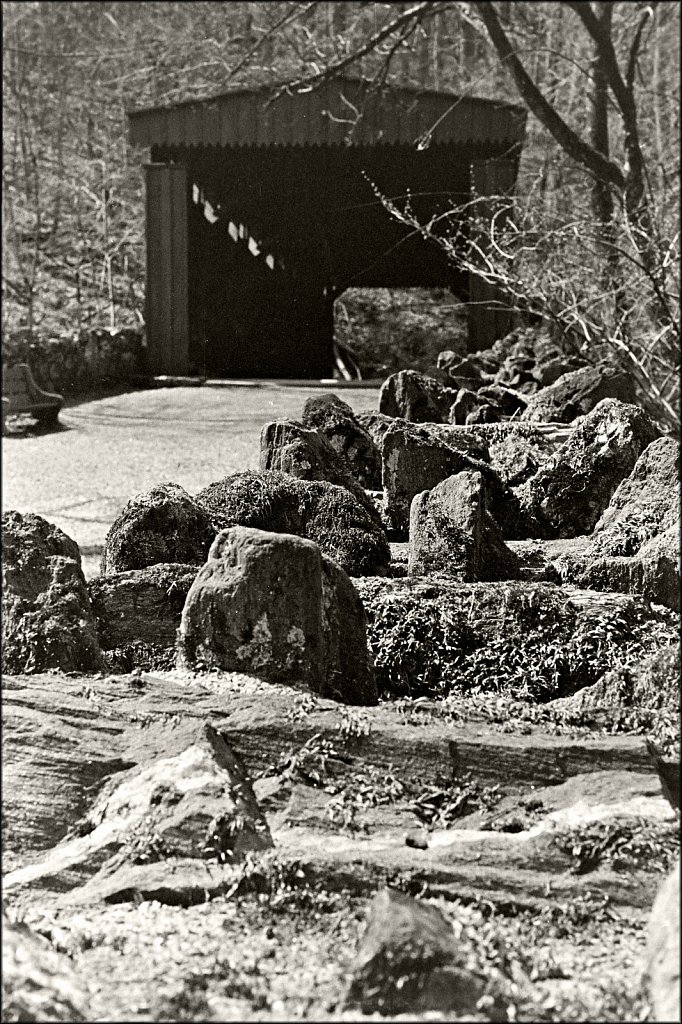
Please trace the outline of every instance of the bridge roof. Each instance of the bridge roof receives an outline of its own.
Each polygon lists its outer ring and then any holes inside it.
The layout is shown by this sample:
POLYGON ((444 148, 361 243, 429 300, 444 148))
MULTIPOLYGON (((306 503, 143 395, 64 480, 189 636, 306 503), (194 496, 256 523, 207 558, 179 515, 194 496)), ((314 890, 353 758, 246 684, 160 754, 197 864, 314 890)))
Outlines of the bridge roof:
POLYGON ((345 77, 331 80, 314 90, 281 95, 274 99, 271 88, 225 92, 209 98, 128 111, 129 141, 135 146, 198 147, 219 145, 229 147, 413 144, 427 136, 432 143, 481 144, 504 148, 520 145, 523 141, 526 121, 526 108, 507 102, 393 85, 376 90, 371 83, 362 79, 345 77))

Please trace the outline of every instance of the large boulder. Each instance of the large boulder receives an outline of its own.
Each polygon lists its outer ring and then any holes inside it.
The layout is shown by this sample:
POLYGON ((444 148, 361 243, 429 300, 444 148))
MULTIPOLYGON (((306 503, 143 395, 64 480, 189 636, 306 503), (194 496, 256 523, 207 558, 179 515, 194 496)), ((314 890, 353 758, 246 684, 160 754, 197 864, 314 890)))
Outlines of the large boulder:
POLYGON ((625 404, 615 399, 604 399, 585 417, 555 454, 542 465, 536 474, 515 490, 520 512, 520 526, 527 536, 544 537, 572 537, 591 532, 621 481, 629 475, 642 452, 660 433, 648 415, 638 407, 625 404))
POLYGON ((357 480, 363 487, 371 489, 381 489, 381 455, 378 447, 367 430, 358 420, 350 406, 335 395, 331 394, 310 398, 305 402, 302 415, 303 426, 317 431, 325 436, 332 446, 345 461, 355 475, 357 480))
POLYGON ((403 370, 387 378, 381 386, 379 398, 379 410, 383 414, 404 419, 411 422, 421 423, 423 422, 444 423, 448 421, 450 409, 457 396, 457 389, 445 386, 435 379, 412 370, 403 370))
POLYGON ((647 446, 637 461, 630 475, 619 484, 586 545, 577 553, 568 552, 556 558, 555 565, 564 579, 584 587, 640 594, 655 602, 680 610, 679 480, 679 443, 669 437, 660 437, 647 446))
POLYGON ((2 612, 2 670, 6 673, 26 673, 49 670, 92 672, 101 670, 106 667, 97 637, 95 623, 77 544, 59 529, 38 515, 7 511, 2 516, 3 563, 2 612))
POLYGON ((505 544, 499 527, 487 509, 488 502, 484 480, 479 471, 463 471, 444 480, 431 490, 422 492, 415 497, 411 505, 408 572, 413 576, 436 573, 469 582, 514 579, 519 577, 519 559, 505 544))
POLYGON ((98 576, 89 582, 88 588, 97 626, 98 638, 110 661, 114 658, 116 666, 123 669, 172 667, 175 659, 175 648, 182 609, 198 568, 181 563, 162 563, 135 570, 98 576))
POLYGON ((361 504, 345 487, 316 480, 304 481, 285 473, 270 471, 259 473, 245 471, 212 483, 197 494, 196 499, 222 529, 241 526, 280 533, 294 534, 316 541, 324 554, 335 559, 343 570, 350 575, 384 574, 390 562, 390 549, 380 520, 374 507, 368 513, 366 494, 361 504))
POLYGON ((660 437, 647 446, 638 459, 630 475, 619 484, 612 496, 610 502, 595 526, 592 545, 595 555, 610 556, 629 556, 637 554, 644 544, 678 524, 680 513, 680 445, 673 437, 660 437))
POLYGON ((377 697, 371 662, 367 650, 364 610, 359 599, 355 602, 351 584, 334 562, 323 568, 325 558, 315 543, 296 536, 235 527, 221 532, 213 544, 207 562, 192 585, 182 613, 178 646, 178 664, 192 668, 218 668, 249 673, 273 682, 307 686, 316 693, 354 704, 376 704, 377 697), (356 648, 349 662, 347 654, 356 648))
POLYGON ((367 511, 376 524, 380 525, 378 514, 367 494, 356 478, 354 471, 323 434, 306 428, 293 420, 278 420, 266 424, 262 429, 260 439, 260 472, 274 471, 288 474, 298 479, 308 481, 323 481, 345 487, 367 511))
POLYGON ((636 391, 631 377, 622 371, 603 365, 586 366, 562 375, 551 385, 544 387, 531 398, 522 414, 522 418, 530 421, 567 423, 593 410, 603 399, 610 398, 629 404, 636 402, 636 391))
POLYGON ((384 436, 382 444, 383 480, 385 511, 392 528, 401 533, 408 533, 410 508, 414 496, 424 490, 429 490, 448 477, 467 469, 478 470, 483 474, 492 496, 502 487, 499 480, 485 460, 488 454, 485 444, 480 442, 472 431, 457 427, 443 428, 412 424, 397 419, 384 436))
POLYGON ((100 571, 104 574, 142 568, 159 563, 181 563, 202 565, 217 531, 209 515, 181 486, 173 483, 163 483, 135 496, 128 502, 112 525, 106 536, 100 571))
POLYGON ((653 1014, 652 1019, 658 1021, 679 1021, 681 1013, 680 1000, 680 859, 662 884, 657 895, 649 918, 646 963, 646 978, 653 1014))
POLYGON ((390 888, 385 888, 377 893, 370 904, 366 926, 358 947, 346 996, 346 1005, 363 1013, 379 1013, 385 1016, 400 1014, 420 1014, 433 1011, 467 1014, 473 1013, 485 987, 485 978, 465 966, 466 958, 450 924, 437 907, 390 888))

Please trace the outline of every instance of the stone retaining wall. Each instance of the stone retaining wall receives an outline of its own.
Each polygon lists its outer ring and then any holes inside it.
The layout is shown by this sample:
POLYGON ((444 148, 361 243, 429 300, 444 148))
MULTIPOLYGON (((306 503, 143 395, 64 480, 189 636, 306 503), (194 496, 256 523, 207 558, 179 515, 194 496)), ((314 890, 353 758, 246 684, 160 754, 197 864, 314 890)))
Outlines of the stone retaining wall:
POLYGON ((144 333, 142 329, 124 328, 112 332, 101 327, 80 333, 58 337, 42 338, 17 331, 2 339, 2 365, 9 366, 19 363, 28 363, 38 385, 45 389, 65 394, 72 394, 88 390, 94 386, 112 382, 132 382, 144 373, 144 333))

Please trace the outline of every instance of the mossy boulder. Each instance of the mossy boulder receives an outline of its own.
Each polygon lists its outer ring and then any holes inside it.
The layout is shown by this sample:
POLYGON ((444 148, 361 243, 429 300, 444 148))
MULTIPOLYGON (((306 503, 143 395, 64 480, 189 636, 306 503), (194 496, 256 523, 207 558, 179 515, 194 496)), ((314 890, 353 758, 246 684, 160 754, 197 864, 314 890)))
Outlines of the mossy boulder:
POLYGON ((637 554, 646 542, 678 524, 680 515, 680 444, 673 437, 659 437, 646 447, 638 459, 630 475, 620 483, 594 529, 592 548, 596 556, 629 556, 637 554))
POLYGON ((296 421, 282 419, 265 424, 261 431, 260 444, 260 472, 274 471, 284 473, 304 481, 323 481, 345 487, 364 508, 375 522, 380 525, 379 516, 366 492, 359 482, 352 467, 337 451, 324 434, 305 427, 296 421))
POLYGON ((138 569, 160 563, 181 563, 202 565, 217 531, 209 514, 182 487, 174 483, 161 483, 133 497, 125 506, 107 533, 101 564, 102 574, 138 569))
POLYGON ((447 478, 431 490, 422 492, 415 497, 411 505, 408 572, 411 577, 435 573, 468 582, 514 579, 519 577, 519 563, 517 557, 505 544, 499 527, 487 508, 488 501, 485 483, 480 472, 464 471, 447 478))
POLYGON ((605 673, 599 681, 566 698, 562 698, 552 703, 553 708, 576 712, 591 708, 615 707, 659 710, 663 709, 676 710, 680 705, 680 648, 678 643, 657 650, 635 663, 621 666, 605 673))
POLYGON ((237 525, 275 532, 290 533, 315 541, 324 553, 335 560, 351 577, 386 573, 390 560, 390 549, 376 510, 372 507, 372 514, 344 487, 321 481, 304 481, 288 474, 273 471, 258 473, 246 471, 212 483, 197 494, 196 499, 222 529, 237 525))
POLYGON ((463 583, 437 578, 355 580, 367 614, 369 647, 372 652, 379 692, 392 695, 451 697, 454 701, 467 694, 490 693, 525 701, 542 701, 568 695, 595 682, 616 665, 653 652, 663 644, 678 642, 679 618, 635 596, 584 592, 548 583, 511 581, 503 583, 463 583))

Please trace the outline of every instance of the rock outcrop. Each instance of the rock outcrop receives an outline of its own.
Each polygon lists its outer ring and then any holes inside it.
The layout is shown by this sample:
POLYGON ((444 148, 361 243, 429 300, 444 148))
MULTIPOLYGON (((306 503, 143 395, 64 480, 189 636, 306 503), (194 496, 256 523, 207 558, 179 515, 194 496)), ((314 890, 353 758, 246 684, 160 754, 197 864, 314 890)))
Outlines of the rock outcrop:
POLYGON ((38 515, 6 511, 2 517, 3 566, 2 607, 2 671, 8 673, 38 672, 48 670, 94 672, 104 669, 104 660, 97 638, 95 622, 83 572, 78 545, 59 529, 38 515))
POLYGON ((169 734, 162 755, 110 776, 84 817, 74 826, 72 833, 40 859, 5 875, 6 892, 46 884, 66 891, 87 883, 89 899, 96 894, 100 879, 105 885, 110 875, 144 864, 166 862, 166 888, 173 892, 173 863, 187 859, 209 860, 219 863, 237 863, 247 852, 271 849, 273 841, 244 767, 217 730, 208 722, 189 722, 169 734))
POLYGON ((375 704, 377 697, 371 662, 367 649, 364 610, 349 581, 335 563, 324 567, 324 557, 315 543, 296 536, 235 527, 220 533, 213 544, 206 564, 200 571, 189 592, 182 615, 178 645, 178 665, 191 668, 218 668, 249 673, 270 681, 311 688, 313 692, 353 704, 375 704), (348 661, 347 654, 355 648, 354 656, 348 661))

